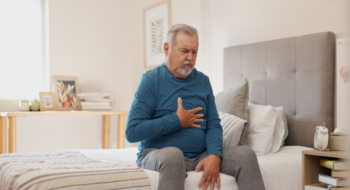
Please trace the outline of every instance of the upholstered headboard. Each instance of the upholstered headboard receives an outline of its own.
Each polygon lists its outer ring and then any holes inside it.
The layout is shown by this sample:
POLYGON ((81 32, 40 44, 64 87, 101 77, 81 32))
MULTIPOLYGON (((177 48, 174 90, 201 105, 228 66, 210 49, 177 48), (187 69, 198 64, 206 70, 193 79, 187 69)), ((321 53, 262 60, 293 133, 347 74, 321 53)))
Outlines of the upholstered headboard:
POLYGON ((224 91, 234 87, 242 82, 245 78, 248 79, 250 87, 250 102, 257 104, 277 106, 283 106, 288 121, 289 131, 289 135, 286 141, 285 145, 299 145, 313 147, 313 140, 316 126, 320 125, 324 121, 329 131, 334 131, 335 78, 335 35, 331 32, 320 33, 250 44, 229 47, 224 49, 224 91))

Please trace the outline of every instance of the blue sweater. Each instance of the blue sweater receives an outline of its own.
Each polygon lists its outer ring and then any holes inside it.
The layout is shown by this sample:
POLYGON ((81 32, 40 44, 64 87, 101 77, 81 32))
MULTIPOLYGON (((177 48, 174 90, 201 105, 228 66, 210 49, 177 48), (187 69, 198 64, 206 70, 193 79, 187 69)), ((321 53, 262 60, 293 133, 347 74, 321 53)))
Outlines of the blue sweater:
POLYGON ((139 142, 138 147, 139 151, 137 161, 142 157, 142 149, 173 147, 179 148, 184 154, 185 158, 194 158, 199 156, 207 149, 208 155, 213 154, 219 154, 222 158, 222 128, 216 107, 210 82, 208 77, 194 68, 191 74, 185 79, 175 78, 168 68, 163 64, 158 67, 143 74, 130 109, 126 126, 126 137, 128 141, 132 143, 139 142), (199 107, 203 108, 199 113, 204 113, 203 122, 195 124, 202 126, 199 128, 181 128, 181 124, 178 116, 176 113, 178 107, 177 102, 178 97, 182 98, 183 105, 184 109, 188 110, 199 107))

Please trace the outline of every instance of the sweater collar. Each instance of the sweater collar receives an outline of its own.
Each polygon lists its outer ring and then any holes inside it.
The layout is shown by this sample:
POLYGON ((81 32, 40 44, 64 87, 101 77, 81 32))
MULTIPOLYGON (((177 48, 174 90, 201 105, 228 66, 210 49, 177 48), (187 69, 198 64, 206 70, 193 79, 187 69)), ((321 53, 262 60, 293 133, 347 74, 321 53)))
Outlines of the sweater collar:
POLYGON ((191 81, 196 70, 194 67, 192 71, 190 74, 191 75, 187 75, 189 76, 185 79, 176 78, 171 72, 165 64, 165 62, 163 62, 162 65, 163 68, 164 66, 164 69, 168 76, 173 79, 180 82, 186 82, 191 81))

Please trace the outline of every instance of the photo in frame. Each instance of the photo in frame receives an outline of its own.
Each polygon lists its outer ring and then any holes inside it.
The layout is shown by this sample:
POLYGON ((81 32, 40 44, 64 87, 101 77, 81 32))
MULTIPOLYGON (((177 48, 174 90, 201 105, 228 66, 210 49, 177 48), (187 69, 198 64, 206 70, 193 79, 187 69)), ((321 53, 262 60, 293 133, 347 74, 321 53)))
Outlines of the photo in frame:
POLYGON ((171 25, 171 0, 166 0, 146 9, 143 11, 144 27, 144 68, 149 69, 154 68, 164 62, 164 58, 165 56, 163 48, 166 41, 167 32, 171 25))
POLYGON ((55 76, 54 76, 52 76, 52 86, 56 97, 57 109, 59 111, 64 111, 75 110, 79 111, 82 110, 82 105, 81 107, 80 101, 77 95, 80 91, 79 86, 78 77, 55 76))
POLYGON ((39 92, 40 102, 40 111, 57 111, 57 103, 56 94, 53 92, 39 92))

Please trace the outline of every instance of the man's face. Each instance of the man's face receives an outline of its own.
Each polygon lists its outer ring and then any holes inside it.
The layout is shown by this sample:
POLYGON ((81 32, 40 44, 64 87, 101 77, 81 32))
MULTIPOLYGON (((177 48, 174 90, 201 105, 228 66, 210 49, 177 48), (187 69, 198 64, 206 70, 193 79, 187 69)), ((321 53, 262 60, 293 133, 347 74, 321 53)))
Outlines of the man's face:
POLYGON ((195 66, 198 49, 198 40, 196 36, 197 35, 189 35, 185 33, 181 32, 179 32, 176 36, 176 41, 175 45, 171 48, 170 49, 170 44, 166 43, 164 45, 164 51, 166 55, 166 65, 173 75, 177 78, 185 79, 190 73, 194 67, 195 66))

